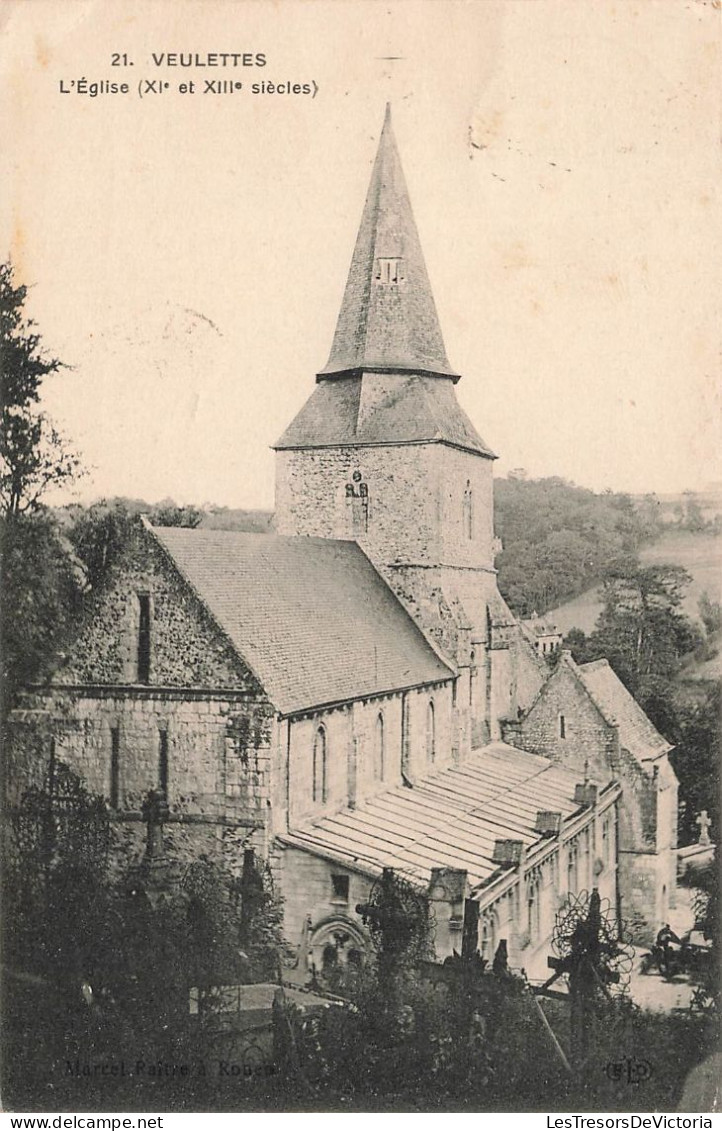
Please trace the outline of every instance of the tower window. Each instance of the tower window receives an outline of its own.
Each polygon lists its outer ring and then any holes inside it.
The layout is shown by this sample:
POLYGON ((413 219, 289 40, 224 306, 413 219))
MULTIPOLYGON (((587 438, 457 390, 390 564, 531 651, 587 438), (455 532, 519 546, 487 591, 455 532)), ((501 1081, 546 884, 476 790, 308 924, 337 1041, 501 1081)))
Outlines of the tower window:
POLYGON ((116 725, 111 728, 111 751, 110 774, 110 805, 113 809, 117 809, 119 805, 120 751, 120 736, 119 727, 116 725))
POLYGON ((375 729, 374 752, 374 776, 379 780, 383 780, 385 771, 385 746, 384 723, 383 713, 379 712, 376 721, 375 729))
POLYGON ((150 595, 140 593, 138 597, 139 605, 138 637, 137 646, 137 678, 139 683, 148 683, 150 679, 151 637, 151 618, 150 595))
POLYGON ((327 741, 326 732, 324 726, 319 726, 315 737, 313 751, 313 772, 312 795, 313 800, 325 803, 327 799, 327 741))
POLYGON ((435 761, 436 749, 436 739, 435 716, 434 701, 430 700, 427 707, 426 730, 426 743, 427 761, 432 764, 435 761))
POLYGON ((159 734, 158 784, 160 792, 167 798, 168 792, 169 770, 168 745, 168 734, 167 730, 161 730, 159 734))
POLYGON ((403 282, 405 278, 403 268, 403 261, 401 257, 379 257, 376 261, 375 279, 377 283, 384 285, 397 285, 403 282))
POLYGON ((368 492, 368 485, 362 481, 361 471, 354 471, 352 481, 346 484, 345 493, 347 507, 350 513, 350 522, 351 534, 355 536, 365 534, 368 530, 369 505, 368 492))
POLYGON ((463 501, 463 527, 465 537, 470 540, 473 538, 473 494, 470 481, 467 481, 463 501))
POLYGON ((559 735, 560 739, 566 739, 566 722, 565 715, 561 714, 559 716, 559 735))

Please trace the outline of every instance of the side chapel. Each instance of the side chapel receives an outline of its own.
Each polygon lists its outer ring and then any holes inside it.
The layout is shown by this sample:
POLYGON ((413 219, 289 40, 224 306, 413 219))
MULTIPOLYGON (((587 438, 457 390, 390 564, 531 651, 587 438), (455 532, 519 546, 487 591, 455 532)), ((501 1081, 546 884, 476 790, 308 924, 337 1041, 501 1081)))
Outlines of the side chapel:
POLYGON ((676 781, 667 757, 670 749, 604 661, 578 667, 566 652, 551 665, 498 593, 494 560, 492 472, 495 455, 456 401, 457 375, 447 356, 387 108, 331 352, 305 405, 276 443, 275 534, 139 526, 50 684, 27 689, 14 717, 6 778, 10 804, 45 771, 49 746, 109 802, 119 838, 141 853, 143 799, 151 787, 162 792, 169 808, 165 842, 179 858, 214 852, 239 871, 248 847, 267 858, 283 898, 285 935, 296 951, 292 976, 300 981, 364 962, 370 942, 356 910, 385 866, 389 866, 431 896, 439 959, 460 950, 465 898, 479 902, 479 949, 487 959, 505 938, 511 964, 543 979, 556 912, 568 897, 594 887, 643 942, 656 932, 675 896, 676 781))

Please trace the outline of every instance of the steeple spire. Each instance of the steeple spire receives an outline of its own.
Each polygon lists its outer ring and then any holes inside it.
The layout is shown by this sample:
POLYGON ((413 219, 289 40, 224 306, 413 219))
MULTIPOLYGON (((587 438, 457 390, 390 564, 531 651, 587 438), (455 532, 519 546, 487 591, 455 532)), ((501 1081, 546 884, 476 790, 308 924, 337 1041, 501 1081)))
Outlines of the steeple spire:
POLYGON ((387 103, 385 118, 329 360, 318 376, 319 380, 363 372, 412 373, 458 378, 449 364, 392 128, 390 107, 387 103))

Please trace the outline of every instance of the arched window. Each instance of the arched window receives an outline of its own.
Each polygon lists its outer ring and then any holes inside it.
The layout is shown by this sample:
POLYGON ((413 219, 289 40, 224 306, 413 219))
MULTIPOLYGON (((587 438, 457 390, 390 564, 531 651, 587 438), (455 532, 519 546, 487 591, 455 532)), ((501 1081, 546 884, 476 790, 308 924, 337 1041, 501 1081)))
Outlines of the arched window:
POLYGON ((467 481, 463 501, 463 524, 464 534, 467 539, 471 540, 473 536, 473 496, 470 481, 467 481))
POLYGON ((527 932, 531 941, 538 939, 540 932, 540 924, 541 920, 540 909, 540 876, 538 872, 533 872, 528 880, 527 893, 527 932))
POLYGON ((577 864, 577 859, 578 849, 576 841, 569 843, 568 847, 567 866, 567 890, 569 894, 576 894, 578 885, 577 864))
POLYGON ((436 739, 435 716, 434 701, 430 700, 427 707, 426 730, 426 745, 427 761, 432 764, 435 761, 436 749, 436 739))
POLYGON ((313 800, 325 803, 327 799, 327 743, 326 732, 324 726, 319 726, 315 737, 313 751, 313 800))
POLYGON ((482 917, 480 925, 479 938, 481 957, 488 962, 492 962, 497 946, 497 926, 493 912, 487 912, 482 917))
POLYGON ((383 713, 379 712, 376 720, 374 742, 374 775, 376 779, 383 781, 385 772, 385 746, 384 723, 383 713))
POLYGON ((369 495, 367 483, 363 481, 361 471, 355 470, 352 476, 352 481, 346 484, 345 491, 346 504, 350 519, 350 531, 353 536, 362 535, 368 532, 369 506, 369 495))

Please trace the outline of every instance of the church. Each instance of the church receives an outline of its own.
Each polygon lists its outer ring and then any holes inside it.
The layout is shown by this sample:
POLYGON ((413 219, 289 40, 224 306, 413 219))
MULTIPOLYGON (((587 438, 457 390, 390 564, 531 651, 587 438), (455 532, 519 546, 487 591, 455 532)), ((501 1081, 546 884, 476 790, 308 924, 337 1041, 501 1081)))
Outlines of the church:
POLYGON ((511 965, 544 979, 556 913, 571 898, 596 886, 613 916, 631 925, 638 941, 649 941, 674 903, 677 800, 669 748, 604 660, 578 667, 567 652, 545 656, 531 632, 514 617, 498 591, 494 564, 493 451, 461 408, 444 342, 387 108, 331 351, 304 406, 276 443, 275 533, 260 534, 139 524, 49 684, 26 689, 14 714, 7 775, 11 803, 44 772, 50 748, 107 799, 120 844, 142 853, 142 803, 150 788, 163 792, 170 810, 165 841, 179 860, 213 854, 238 871, 249 848, 267 860, 284 903, 284 933, 295 955, 289 977, 301 982, 365 963, 370 942, 357 908, 386 867, 430 897, 438 959, 460 950, 466 899, 478 903, 479 950, 488 959, 505 939, 511 965))

